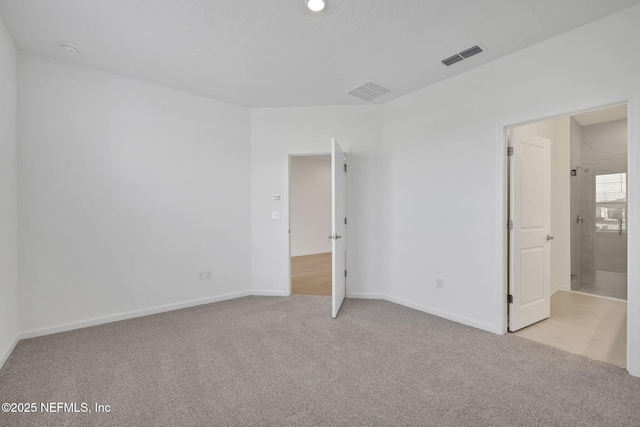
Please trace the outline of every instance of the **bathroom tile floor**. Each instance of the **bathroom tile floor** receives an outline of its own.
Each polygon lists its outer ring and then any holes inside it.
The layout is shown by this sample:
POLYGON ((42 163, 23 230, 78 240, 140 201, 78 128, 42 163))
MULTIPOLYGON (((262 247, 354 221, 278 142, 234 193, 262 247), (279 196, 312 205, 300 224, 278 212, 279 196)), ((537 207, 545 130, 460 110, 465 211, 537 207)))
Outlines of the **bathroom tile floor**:
POLYGON ((590 284, 585 284, 577 289, 572 289, 578 292, 618 299, 627 300, 627 275, 623 273, 596 270, 595 275, 594 282, 590 284))
POLYGON ((551 314, 549 318, 514 333, 515 335, 558 348, 566 351, 609 363, 626 368, 627 326, 627 301, 620 301, 565 291, 558 291, 551 296, 551 314))

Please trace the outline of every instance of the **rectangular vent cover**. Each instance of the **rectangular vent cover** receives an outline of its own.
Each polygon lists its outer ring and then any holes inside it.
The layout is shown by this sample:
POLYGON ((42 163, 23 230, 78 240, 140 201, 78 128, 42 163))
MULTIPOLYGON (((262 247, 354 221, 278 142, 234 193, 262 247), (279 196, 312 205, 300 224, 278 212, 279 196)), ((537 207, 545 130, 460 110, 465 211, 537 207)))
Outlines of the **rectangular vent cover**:
POLYGON ((442 61, 445 65, 450 66, 460 61, 464 60, 464 59, 461 55, 457 54, 443 60, 442 61))
POLYGON ((379 97, 387 93, 391 92, 391 89, 373 81, 369 81, 347 92, 350 94, 366 101, 370 101, 379 97))
POLYGON ((460 55, 466 59, 483 51, 478 45, 472 47, 461 52, 460 51, 460 55))
POLYGON ((476 45, 471 47, 441 61, 441 62, 447 66, 450 66, 456 63, 475 55, 484 51, 480 46, 476 45))

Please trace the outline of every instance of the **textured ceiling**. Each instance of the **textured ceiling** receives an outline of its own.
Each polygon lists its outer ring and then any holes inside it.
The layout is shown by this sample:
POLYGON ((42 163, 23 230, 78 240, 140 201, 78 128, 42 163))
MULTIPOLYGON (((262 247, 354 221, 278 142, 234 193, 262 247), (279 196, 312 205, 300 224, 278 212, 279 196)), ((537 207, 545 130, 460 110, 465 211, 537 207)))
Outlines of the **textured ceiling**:
POLYGON ((328 0, 328 6, 321 14, 308 11, 300 0, 0 0, 0 15, 19 49, 58 58, 249 107, 366 104, 345 92, 372 78, 395 90, 372 102, 381 103, 431 84, 638 3, 638 0, 328 0), (450 67, 441 64, 440 60, 480 42, 487 51, 450 67), (62 43, 76 44, 81 53, 75 58, 58 47, 62 43))

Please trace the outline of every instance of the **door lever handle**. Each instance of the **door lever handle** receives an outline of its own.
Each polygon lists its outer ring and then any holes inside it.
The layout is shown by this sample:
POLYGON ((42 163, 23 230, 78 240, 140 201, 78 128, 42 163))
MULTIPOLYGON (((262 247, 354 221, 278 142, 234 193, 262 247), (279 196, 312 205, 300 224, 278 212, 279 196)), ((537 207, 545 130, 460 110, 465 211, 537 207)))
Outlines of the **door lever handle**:
POLYGON ((336 239, 336 240, 341 238, 342 237, 341 235, 333 234, 331 235, 329 235, 329 239, 336 239))
POLYGON ((549 241, 554 239, 554 237, 550 235, 547 235, 546 240, 549 241))

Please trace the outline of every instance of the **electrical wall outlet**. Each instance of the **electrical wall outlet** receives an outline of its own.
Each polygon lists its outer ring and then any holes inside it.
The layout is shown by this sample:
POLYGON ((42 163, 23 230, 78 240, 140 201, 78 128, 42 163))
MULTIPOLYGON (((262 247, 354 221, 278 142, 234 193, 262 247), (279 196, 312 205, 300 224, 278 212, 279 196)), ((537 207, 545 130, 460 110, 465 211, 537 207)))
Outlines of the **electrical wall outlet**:
POLYGON ((436 288, 439 289, 443 289, 443 282, 444 282, 443 278, 437 278, 436 281, 436 288))
POLYGON ((207 280, 212 279, 212 270, 210 269, 206 270, 204 270, 198 271, 198 280, 207 280))

